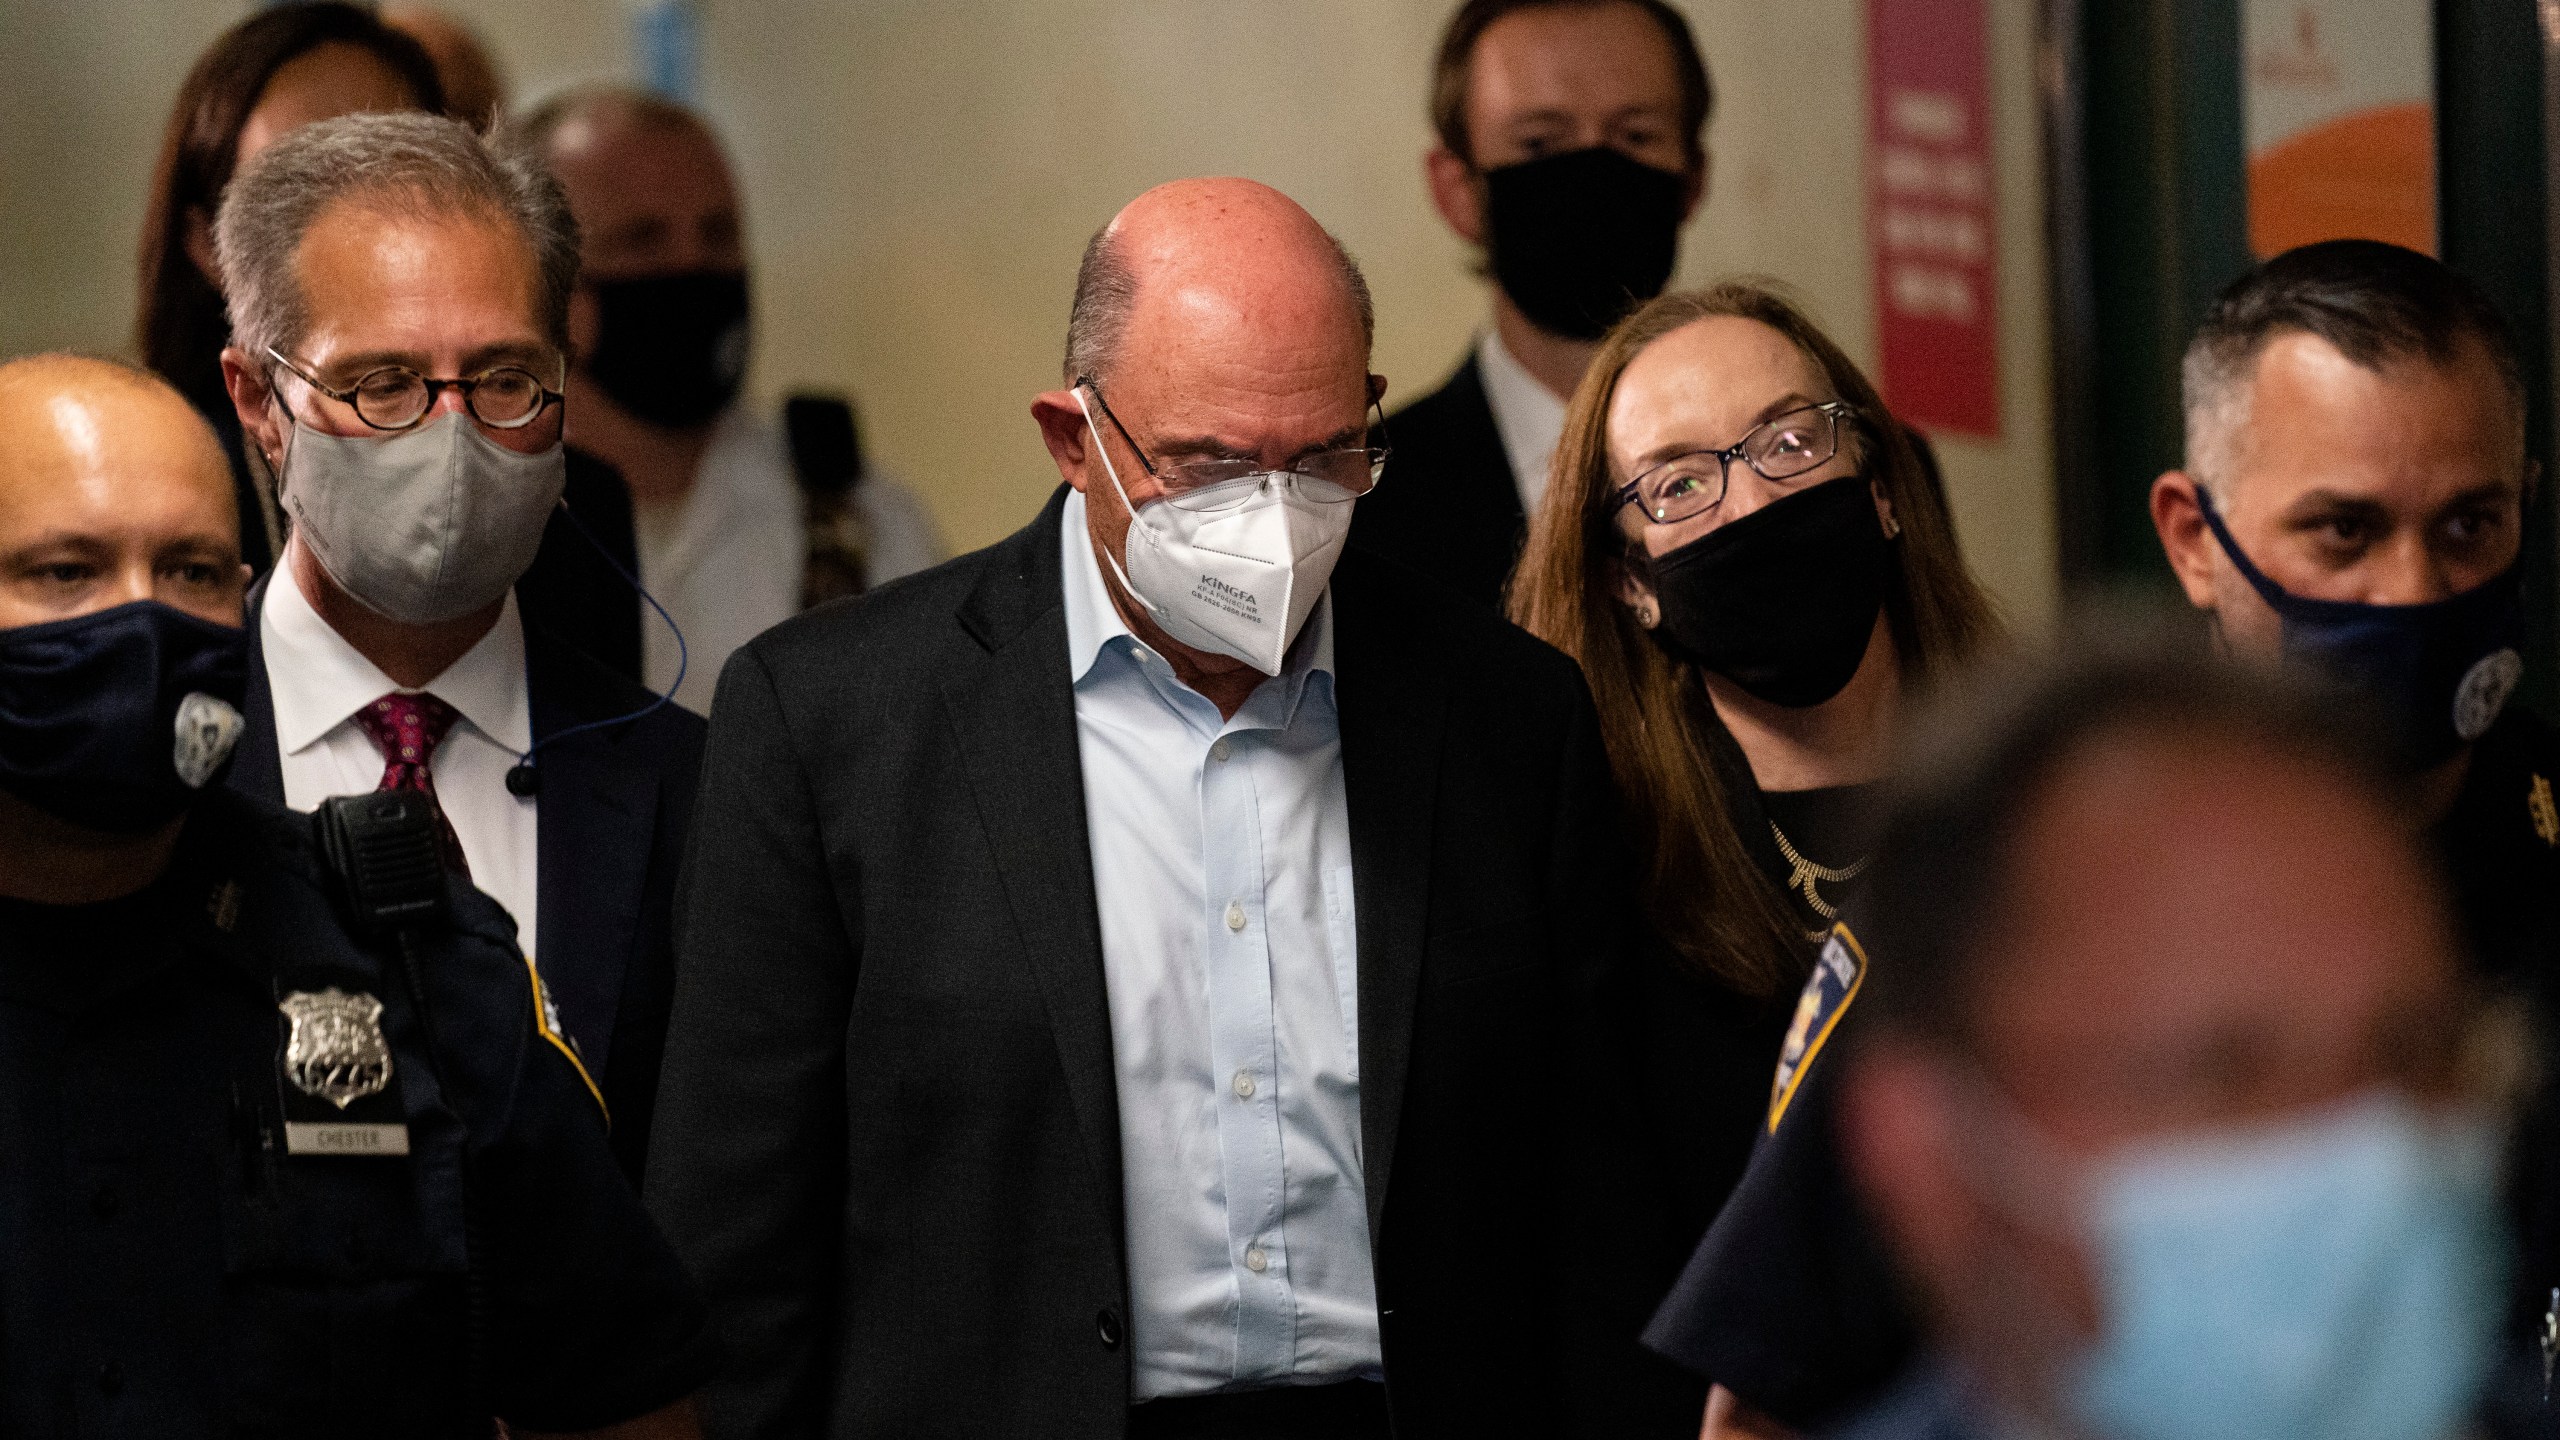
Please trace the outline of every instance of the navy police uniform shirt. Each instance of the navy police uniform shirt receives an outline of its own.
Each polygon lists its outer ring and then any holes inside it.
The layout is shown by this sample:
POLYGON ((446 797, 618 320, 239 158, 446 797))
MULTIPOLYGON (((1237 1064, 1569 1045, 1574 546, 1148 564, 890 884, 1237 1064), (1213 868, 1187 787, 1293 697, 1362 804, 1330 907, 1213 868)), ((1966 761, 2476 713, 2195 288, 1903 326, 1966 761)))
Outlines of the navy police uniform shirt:
POLYGON ((1746 1172, 1645 1333, 1646 1345, 1795 1428, 1808 1429, 1874 1394, 1906 1365, 1915 1345, 1915 1329, 1879 1240, 1855 1199, 1833 1142, 1834 1052, 1865 978, 1866 956, 1847 924, 1827 938, 1785 1035, 1760 1141, 1746 1172))
POLYGON ((65 908, 0 901, 0 1434, 25 1435, 487 1437, 492 1413, 528 1430, 583 1430, 646 1414, 694 1391, 719 1363, 703 1303, 614 1164, 590 1086, 542 1021, 535 986, 494 903, 457 883, 454 925, 417 943, 433 1048, 392 965, 349 940, 304 817, 217 788, 199 801, 168 872, 138 896, 65 908))
MULTIPOLYGON (((1791 1101, 1778 1106, 1741 1182, 1646 1333, 1647 1344, 1790 1426, 1809 1431, 1869 1403, 1914 1360, 1917 1330, 1879 1238, 1852 1193, 1833 1142, 1828 1057, 1836 1040, 1798 1061, 1791 1101)), ((2490 982, 2529 999, 2544 1054, 2560 1054, 2560 743, 2551 728, 2520 708, 2512 708, 2477 741, 2458 801, 2434 835, 2469 946, 2490 982)), ((2502 1392, 2541 1414, 2542 1342, 2546 1324, 2560 1354, 2560 1156, 2560 1067, 2545 1065, 2544 1090, 2520 1129, 2511 1164, 2510 1201, 2520 1240, 2514 1304, 2507 1324, 2502 1392)), ((1798 1009, 1825 1010, 1819 969, 1798 1009)), ((1855 1010, 1846 995, 1836 1006, 1844 1017, 1855 1010)))

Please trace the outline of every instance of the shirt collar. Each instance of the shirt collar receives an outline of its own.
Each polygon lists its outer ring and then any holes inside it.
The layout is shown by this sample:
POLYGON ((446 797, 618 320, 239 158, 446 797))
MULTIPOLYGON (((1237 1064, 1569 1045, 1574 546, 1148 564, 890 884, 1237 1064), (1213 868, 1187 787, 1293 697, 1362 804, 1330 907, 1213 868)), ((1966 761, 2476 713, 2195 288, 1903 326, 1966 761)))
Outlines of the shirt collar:
MULTIPOLYGON (((368 703, 401 688, 319 616, 286 565, 279 565, 268 585, 260 619, 261 636, 280 752, 291 756, 311 747, 368 703)), ((495 625, 469 650, 419 691, 432 692, 485 737, 520 755, 532 745, 523 631, 516 600, 510 589, 495 625)))
POLYGON ((1503 345, 1497 329, 1488 325, 1477 345, 1478 372, 1525 511, 1533 511, 1545 488, 1549 465, 1564 428, 1567 405, 1524 367, 1503 345))
MULTIPOLYGON (((1128 628, 1114 603, 1088 533, 1085 494, 1070 490, 1062 511, 1062 569, 1071 685, 1082 686, 1107 647, 1121 639, 1134 654, 1154 652, 1128 628)), ((1286 655, 1282 677, 1290 680, 1289 712, 1294 713, 1309 674, 1334 674, 1334 638, 1329 585, 1286 655)))

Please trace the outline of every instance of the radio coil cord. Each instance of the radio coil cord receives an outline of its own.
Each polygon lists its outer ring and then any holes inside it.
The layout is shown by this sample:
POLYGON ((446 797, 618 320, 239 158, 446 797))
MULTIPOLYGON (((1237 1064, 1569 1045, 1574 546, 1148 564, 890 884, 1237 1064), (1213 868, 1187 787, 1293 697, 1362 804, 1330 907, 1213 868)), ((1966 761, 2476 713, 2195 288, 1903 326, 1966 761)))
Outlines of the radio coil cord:
POLYGON ((672 703, 674 693, 680 689, 689 664, 689 652, 683 633, 664 606, 612 554, 563 500, 558 509, 596 553, 655 613, 673 637, 678 647, 678 670, 668 690, 643 707, 625 714, 571 726, 537 740, 505 774, 506 789, 517 797, 532 797, 540 791, 539 753, 548 746, 578 733, 617 726, 641 719, 672 703))

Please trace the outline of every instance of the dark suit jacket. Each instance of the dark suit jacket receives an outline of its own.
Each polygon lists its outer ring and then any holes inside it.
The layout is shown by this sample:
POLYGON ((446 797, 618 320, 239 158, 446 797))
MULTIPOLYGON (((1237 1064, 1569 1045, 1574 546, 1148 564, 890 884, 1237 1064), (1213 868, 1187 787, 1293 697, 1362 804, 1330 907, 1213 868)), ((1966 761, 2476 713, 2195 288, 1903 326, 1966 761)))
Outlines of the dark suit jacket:
MULTIPOLYGON (((1130 1395, 1121 1133, 1062 604, 1059 499, 1031 527, 985 551, 786 622, 738 651, 723 674, 678 915, 681 968, 646 1197, 709 1292, 739 1364, 703 1397, 714 1436, 1120 1436, 1130 1395)), ((1400 1434, 1694 1434, 1703 1391, 1632 1351, 1632 1338, 1669 1273, 1638 1274, 1662 1220, 1628 1155, 1622 1072, 1626 890, 1596 718, 1577 670, 1557 652, 1390 563, 1352 552, 1335 571, 1337 686, 1357 899, 1360 1122, 1388 1392, 1400 1434)))
POLYGON ((1500 610, 1503 589, 1526 537, 1526 521, 1516 483, 1484 390, 1473 353, 1442 387, 1389 417, 1383 431, 1392 452, 1377 490, 1358 502, 1351 540, 1450 584, 1463 594, 1500 610))
MULTIPOLYGON (((608 1106, 616 1156, 637 1184, 649 1139, 673 978, 672 905, 679 865, 693 812, 705 728, 699 717, 671 704, 636 720, 576 734, 539 751, 536 934, 529 949, 608 1106)), ((529 618, 525 624, 532 731, 537 741, 583 723, 629 715, 655 697, 539 628, 529 618)), ((251 674, 244 730, 229 777, 232 788, 280 802, 284 796, 273 705, 259 622, 269 577, 252 590, 248 604, 251 674)))
POLYGON ((518 602, 529 627, 540 629, 634 684, 642 682, 642 605, 625 574, 636 577, 639 570, 631 499, 615 466, 575 448, 569 449, 563 503, 576 520, 554 510, 535 558, 517 585, 518 602))

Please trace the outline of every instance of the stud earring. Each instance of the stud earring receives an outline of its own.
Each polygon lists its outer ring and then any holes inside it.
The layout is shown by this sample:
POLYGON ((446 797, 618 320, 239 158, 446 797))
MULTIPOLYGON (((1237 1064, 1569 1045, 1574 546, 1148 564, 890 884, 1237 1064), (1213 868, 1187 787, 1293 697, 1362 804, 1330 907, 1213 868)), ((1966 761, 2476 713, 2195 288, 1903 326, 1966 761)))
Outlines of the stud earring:
POLYGON ((1885 535, 1889 539, 1898 539, 1902 532, 1902 528, 1897 517, 1889 511, 1883 516, 1883 527, 1885 535))
POLYGON ((1659 614, 1657 606, 1650 600, 1638 606, 1637 617, 1641 626, 1648 629, 1656 627, 1659 622, 1659 614))

